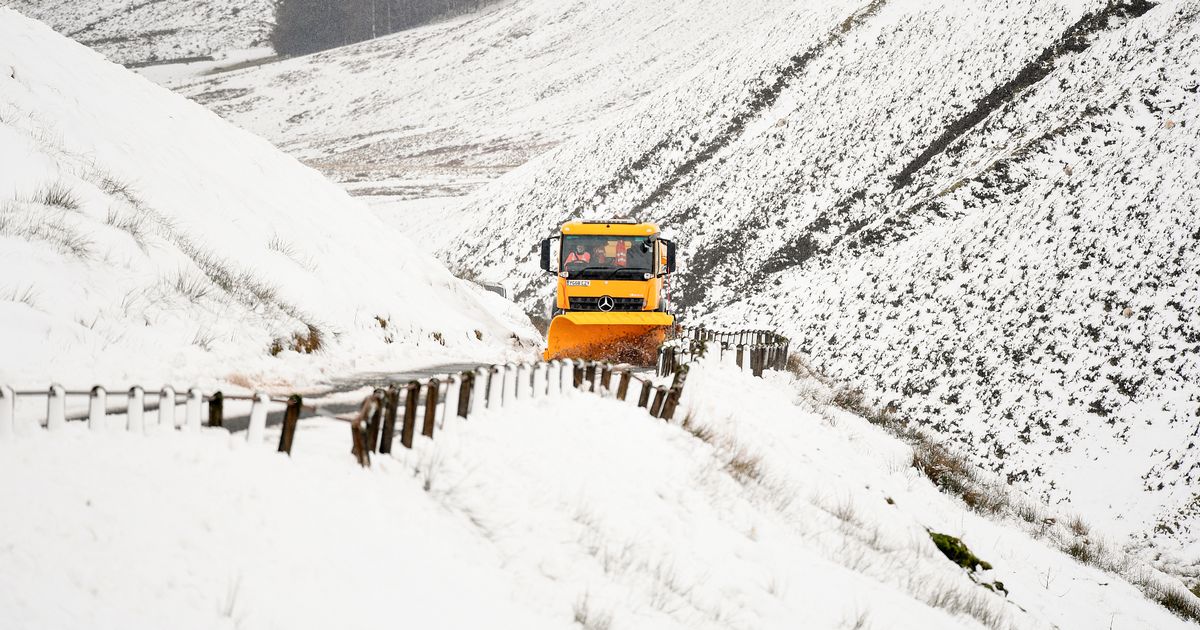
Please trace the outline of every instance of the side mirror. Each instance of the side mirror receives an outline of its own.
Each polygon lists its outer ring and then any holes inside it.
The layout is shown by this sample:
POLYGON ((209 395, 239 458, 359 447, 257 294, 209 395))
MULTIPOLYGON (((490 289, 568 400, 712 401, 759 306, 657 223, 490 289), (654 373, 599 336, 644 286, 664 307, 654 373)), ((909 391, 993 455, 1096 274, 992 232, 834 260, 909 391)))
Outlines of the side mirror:
POLYGON ((541 241, 540 250, 540 263, 541 269, 545 272, 551 272, 550 265, 550 245, 551 239, 545 239, 541 241))
POLYGON ((663 275, 675 273, 676 268, 677 257, 676 250, 676 244, 672 241, 670 241, 663 239, 658 240, 665 246, 665 265, 661 272, 663 275))

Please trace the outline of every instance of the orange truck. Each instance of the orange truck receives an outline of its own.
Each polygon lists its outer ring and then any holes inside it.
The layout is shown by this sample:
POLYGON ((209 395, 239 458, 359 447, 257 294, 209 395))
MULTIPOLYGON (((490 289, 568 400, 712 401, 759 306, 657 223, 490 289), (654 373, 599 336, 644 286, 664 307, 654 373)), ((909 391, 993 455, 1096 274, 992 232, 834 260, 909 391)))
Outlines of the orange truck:
POLYGON ((662 238, 657 225, 626 219, 573 221, 562 225, 557 234, 541 242, 541 269, 557 276, 557 289, 545 355, 546 360, 567 358, 632 363, 646 365, 653 364, 659 346, 676 320, 668 307, 665 289, 676 266, 676 247, 674 242, 662 238))

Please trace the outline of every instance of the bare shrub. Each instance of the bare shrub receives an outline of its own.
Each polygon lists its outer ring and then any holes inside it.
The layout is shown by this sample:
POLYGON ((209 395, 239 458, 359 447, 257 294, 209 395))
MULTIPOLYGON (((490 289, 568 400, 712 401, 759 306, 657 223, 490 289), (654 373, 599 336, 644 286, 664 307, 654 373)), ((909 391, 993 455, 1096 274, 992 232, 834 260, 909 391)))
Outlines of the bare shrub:
POLYGON ((324 334, 317 326, 305 323, 306 331, 294 332, 290 338, 275 338, 268 348, 268 353, 272 356, 277 356, 286 349, 302 354, 312 354, 320 351, 324 345, 324 334))
POLYGON ((732 475, 735 479, 744 484, 759 480, 763 475, 761 457, 748 452, 744 449, 738 448, 733 452, 731 458, 725 463, 724 469, 732 475))
POLYGON ((105 223, 119 230, 126 232, 132 237, 139 247, 144 250, 148 231, 147 223, 150 219, 144 211, 136 210, 131 213, 122 213, 111 207, 107 212, 105 223))
POLYGON ((1200 600, 1191 592, 1184 588, 1181 584, 1166 582, 1149 573, 1144 573, 1133 577, 1130 581, 1140 588, 1148 597, 1181 618, 1195 622, 1200 622, 1200 600))
POLYGON ((986 627, 996 630, 1007 629, 1010 625, 1002 610, 994 606, 993 596, 986 591, 974 589, 963 589, 955 583, 932 584, 920 596, 927 605, 945 610, 953 615, 963 614, 972 617, 986 627))
POLYGON ((21 288, 13 288, 0 295, 0 300, 16 303, 24 304, 31 308, 37 308, 36 299, 36 291, 32 285, 21 288))
POLYGON ((170 282, 170 286, 174 291, 188 299, 191 303, 196 303, 208 296, 212 289, 212 285, 207 279, 194 276, 184 272, 180 272, 170 282))
POLYGON ((193 335, 192 345, 196 346, 206 351, 210 351, 214 338, 211 332, 206 330, 199 330, 193 335))
POLYGON ((592 608, 589 594, 585 593, 574 605, 574 621, 587 630, 609 630, 612 624, 612 614, 607 612, 599 611, 592 608))
POLYGON ((45 242, 53 249, 63 254, 86 260, 90 257, 94 243, 90 239, 80 232, 69 222, 65 210, 47 215, 26 210, 11 202, 0 209, 0 236, 5 236, 45 242))
POLYGON ((268 243, 268 249, 280 253, 289 258, 294 258, 296 254, 295 247, 290 243, 284 240, 276 234, 272 236, 271 240, 268 243))
POLYGON ((1075 514, 1067 523, 1068 528, 1075 536, 1088 536, 1090 529, 1081 516, 1075 514))

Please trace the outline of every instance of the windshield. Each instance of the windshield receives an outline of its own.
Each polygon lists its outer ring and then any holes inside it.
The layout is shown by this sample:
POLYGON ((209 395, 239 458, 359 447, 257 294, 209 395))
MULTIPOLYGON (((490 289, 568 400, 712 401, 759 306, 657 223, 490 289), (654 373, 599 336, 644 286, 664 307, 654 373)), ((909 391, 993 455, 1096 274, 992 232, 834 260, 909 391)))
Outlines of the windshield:
POLYGON ((644 274, 653 273, 653 243, 648 237, 624 236, 566 236, 562 239, 561 270, 569 272, 569 277, 583 279, 644 279, 644 274))

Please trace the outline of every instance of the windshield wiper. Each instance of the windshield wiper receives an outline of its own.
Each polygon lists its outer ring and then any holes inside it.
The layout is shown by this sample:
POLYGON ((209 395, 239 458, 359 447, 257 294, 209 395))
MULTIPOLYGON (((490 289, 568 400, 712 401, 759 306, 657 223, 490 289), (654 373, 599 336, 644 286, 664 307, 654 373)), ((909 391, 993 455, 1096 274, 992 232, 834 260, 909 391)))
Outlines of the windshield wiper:
POLYGON ((573 273, 578 273, 581 277, 590 271, 598 272, 611 270, 615 271, 621 268, 606 266, 589 266, 581 269, 573 273))

